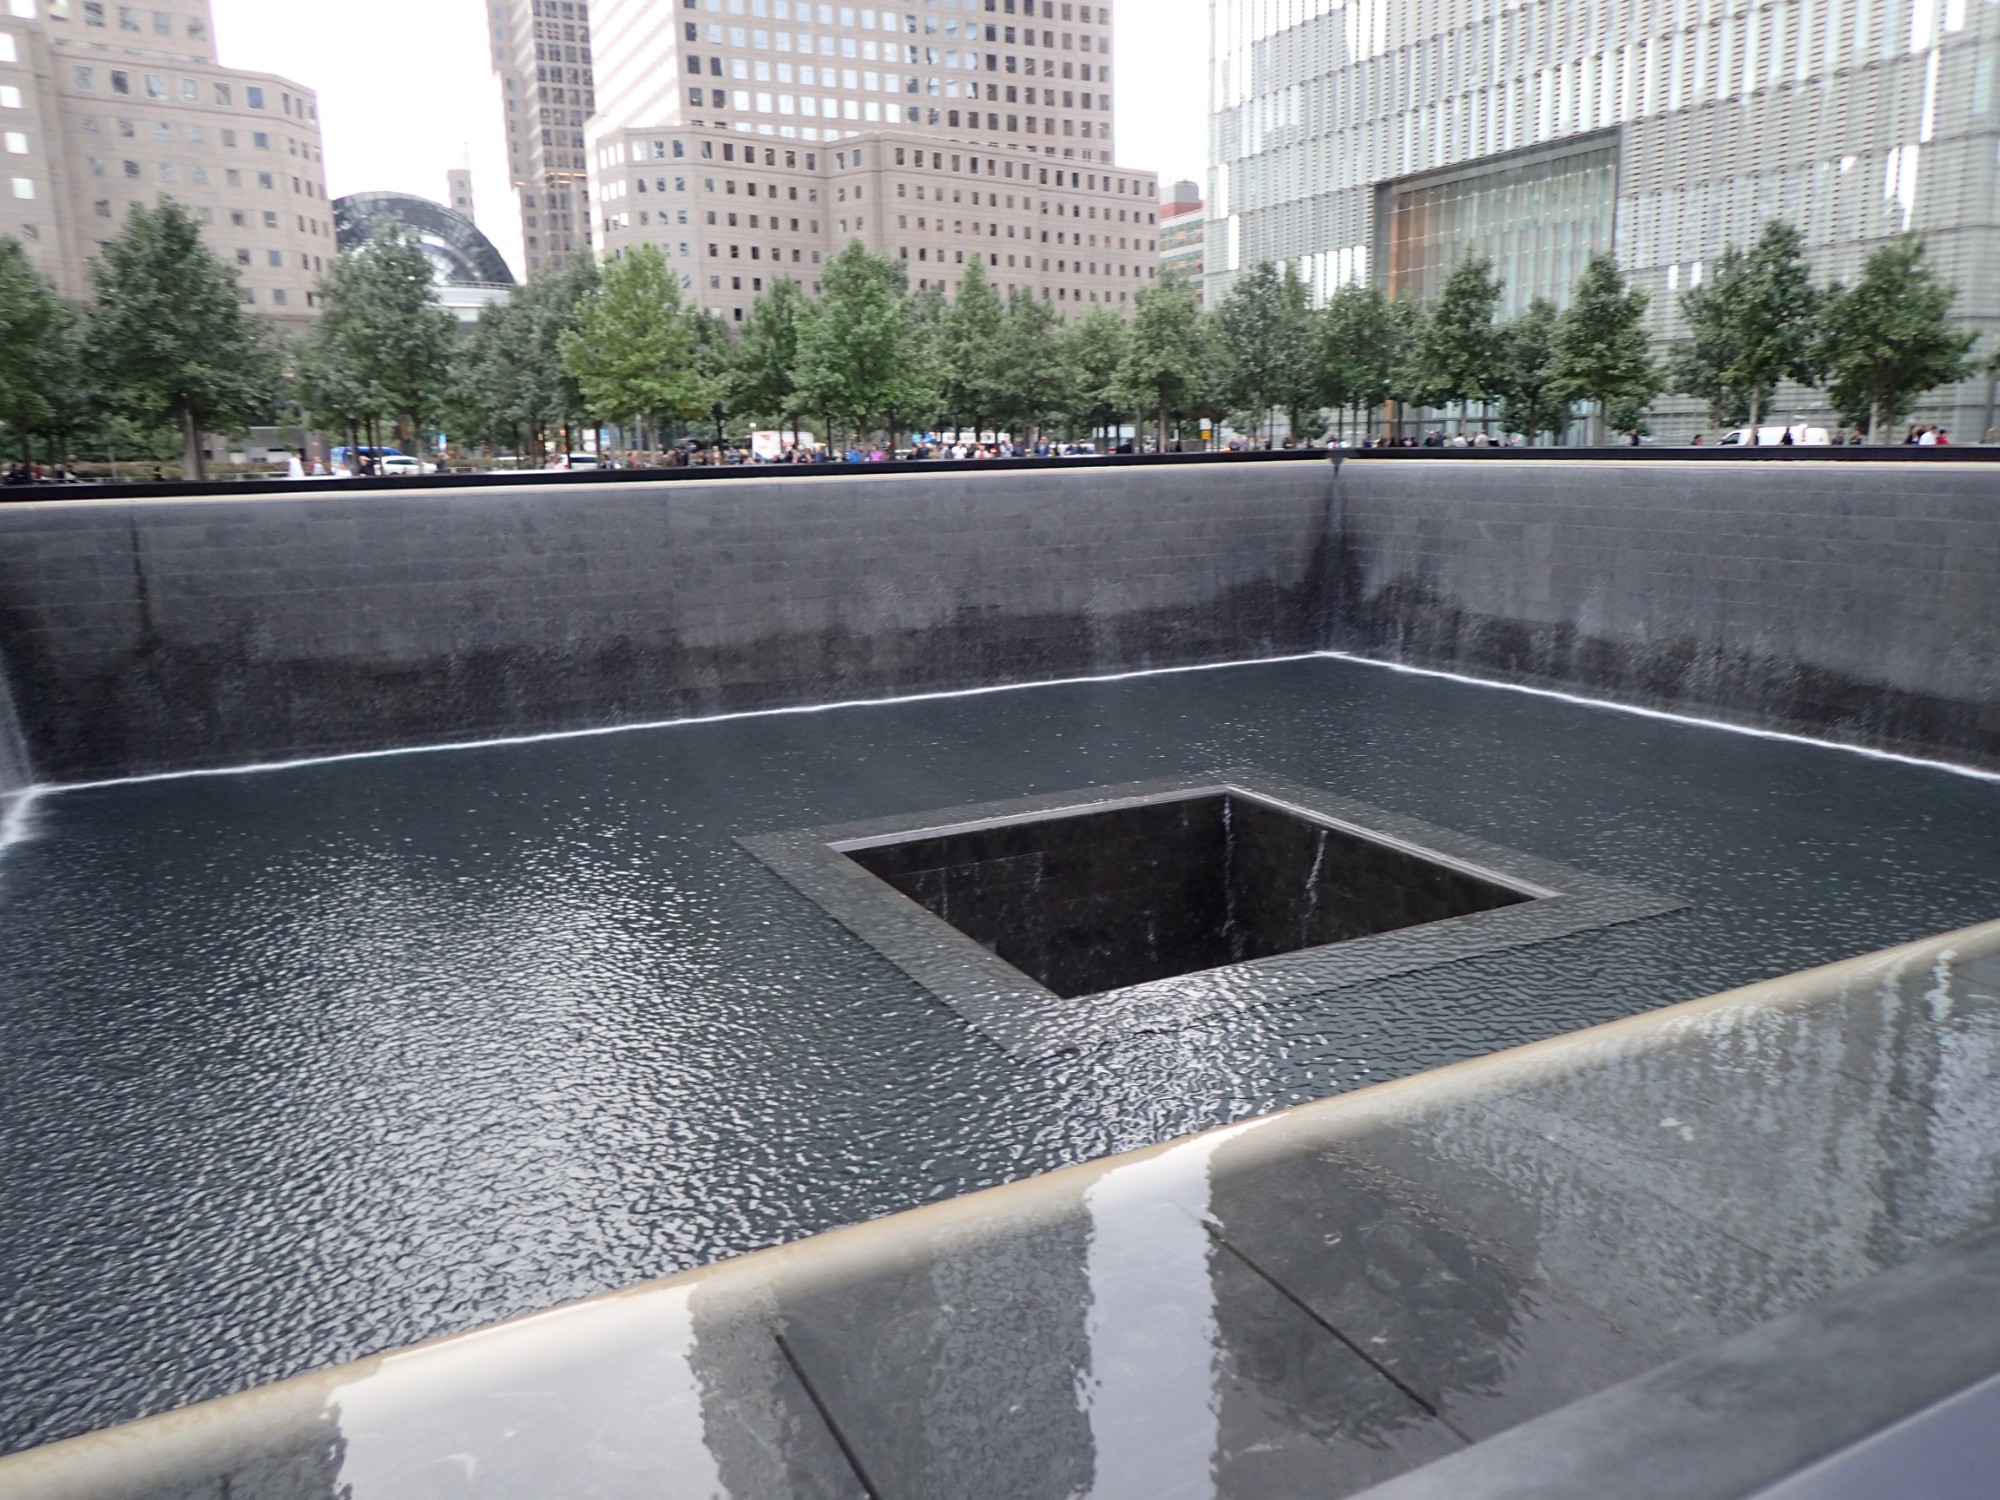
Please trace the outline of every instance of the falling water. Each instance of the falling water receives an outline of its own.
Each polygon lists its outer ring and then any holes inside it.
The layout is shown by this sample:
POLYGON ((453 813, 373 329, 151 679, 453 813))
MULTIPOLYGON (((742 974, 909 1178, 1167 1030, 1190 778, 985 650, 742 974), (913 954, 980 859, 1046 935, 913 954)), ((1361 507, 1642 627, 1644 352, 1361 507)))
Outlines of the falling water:
POLYGON ((1306 881, 1298 938, 1301 943, 1311 942, 1316 931, 1315 919, 1318 913, 1321 891, 1321 876, 1327 851, 1328 829, 1320 828, 1317 833, 1313 859, 1306 881))
POLYGON ((34 779, 26 745, 4 669, 0 669, 0 850, 25 835, 26 813, 31 797, 34 779))
POLYGON ((1235 872, 1236 862, 1236 843, 1233 822, 1233 798, 1225 796, 1222 800, 1222 818, 1224 841, 1223 863, 1224 919, 1224 932, 1233 962, 1242 962, 1246 954, 1245 936, 1238 920, 1235 872))

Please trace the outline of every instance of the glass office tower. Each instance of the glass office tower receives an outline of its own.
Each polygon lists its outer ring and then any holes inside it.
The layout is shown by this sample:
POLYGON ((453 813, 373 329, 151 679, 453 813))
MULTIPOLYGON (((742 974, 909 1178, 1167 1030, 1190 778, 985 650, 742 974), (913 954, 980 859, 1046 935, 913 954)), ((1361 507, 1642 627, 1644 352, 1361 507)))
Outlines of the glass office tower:
MULTIPOLYGON (((1562 302, 1590 252, 1612 248, 1636 283, 1651 290, 1656 331, 1678 332, 1678 298, 1729 244, 1747 244, 1769 218, 1787 218, 1803 229, 1820 275, 1852 279, 1869 251, 1909 230, 1925 235, 1938 268, 1962 287, 1958 315, 1984 334, 2000 329, 2000 100, 2000 8, 1986 0, 1212 0, 1210 49, 1212 110, 1207 275, 1211 298, 1260 260, 1296 263, 1322 296, 1344 282, 1373 278, 1398 294, 1429 295, 1461 254, 1490 254, 1507 285, 1505 312, 1541 293, 1562 302)), ((1924 415, 1973 437, 1993 422, 1985 380, 1940 395, 1924 415)), ((1692 406, 1665 401, 1656 426, 1665 436, 1702 425, 1692 406)), ((1828 416, 1808 393, 1781 397, 1814 421, 1828 416)))

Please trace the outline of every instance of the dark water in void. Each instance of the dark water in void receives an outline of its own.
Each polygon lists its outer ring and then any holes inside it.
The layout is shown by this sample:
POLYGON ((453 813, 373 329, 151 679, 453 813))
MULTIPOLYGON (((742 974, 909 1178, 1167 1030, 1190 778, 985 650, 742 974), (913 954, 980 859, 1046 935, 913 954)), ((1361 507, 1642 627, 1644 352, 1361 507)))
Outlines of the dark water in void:
POLYGON ((0 859, 0 1447, 28 1445, 1077 1161, 2000 914, 2000 785, 1915 767, 1321 660, 68 793, 35 804, 36 837, 0 859), (1042 1065, 1015 1063, 732 843, 734 836, 1219 768, 1245 765, 1693 901, 1684 913, 1303 1001, 1287 1001, 1042 1065))

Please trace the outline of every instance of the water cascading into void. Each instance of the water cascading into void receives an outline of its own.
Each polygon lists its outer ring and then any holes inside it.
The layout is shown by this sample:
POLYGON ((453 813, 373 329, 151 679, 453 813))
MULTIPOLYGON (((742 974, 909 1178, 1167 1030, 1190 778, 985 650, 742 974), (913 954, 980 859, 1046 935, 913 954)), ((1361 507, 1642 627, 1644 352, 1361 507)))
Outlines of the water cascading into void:
POLYGON ((34 782, 31 763, 4 665, 0 663, 0 848, 18 838, 34 782))

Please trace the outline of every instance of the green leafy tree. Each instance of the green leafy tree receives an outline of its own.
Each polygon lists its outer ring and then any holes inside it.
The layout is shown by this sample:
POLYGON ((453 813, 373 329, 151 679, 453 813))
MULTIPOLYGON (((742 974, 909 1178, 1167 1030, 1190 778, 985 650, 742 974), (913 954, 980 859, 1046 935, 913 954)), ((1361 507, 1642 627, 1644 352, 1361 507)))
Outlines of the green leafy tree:
POLYGON ((1748 252, 1731 245, 1717 261, 1707 282, 1681 293, 1681 305, 1689 336, 1671 362, 1671 379, 1677 391, 1705 400, 1718 424, 1743 419, 1754 434, 1782 379, 1810 387, 1817 382, 1817 317, 1821 295, 1812 285, 1801 233, 1789 223, 1773 220, 1748 252))
POLYGON ((426 416, 434 418, 444 401, 459 338, 456 320, 439 302, 433 268, 414 229, 400 224, 378 225, 365 245, 350 256, 358 276, 347 292, 361 299, 349 331, 357 338, 352 354, 380 409, 404 421, 419 455, 428 447, 426 416))
POLYGON ((379 224, 366 244, 339 257, 320 285, 321 316, 293 346, 295 387, 299 398, 319 426, 370 434, 380 418, 403 419, 419 454, 426 448, 427 419, 435 419, 447 400, 460 343, 456 321, 439 303, 431 263, 414 231, 400 224, 379 224))
POLYGON ((558 341, 564 364, 596 420, 630 429, 645 423, 661 433, 707 413, 719 388, 698 366, 696 324, 682 300, 678 277, 656 245, 642 244, 622 253, 603 267, 598 284, 581 302, 576 327, 562 331, 558 341))
POLYGON ((1433 305, 1429 306, 1409 353, 1407 397, 1417 404, 1439 409, 1458 404, 1461 428, 1469 423, 1471 403, 1486 401, 1495 395, 1500 362, 1500 340, 1494 321, 1503 288, 1488 258, 1467 256, 1453 268, 1433 305))
POLYGON ((1215 310, 1210 385, 1223 404, 1242 413, 1253 437, 1263 430, 1274 407, 1290 403, 1299 353, 1295 319, 1301 312, 1288 296, 1286 281, 1270 262, 1261 262, 1229 289, 1215 310))
POLYGON ((736 359, 736 343, 729 323, 719 312, 697 309, 692 314, 696 369, 710 387, 710 402, 707 414, 719 446, 728 439, 727 427, 738 413, 733 404, 733 389, 729 378, 736 359))
POLYGON ((1129 348, 1129 326, 1107 307, 1097 304, 1058 336, 1064 369, 1063 386, 1067 399, 1064 417, 1094 434, 1119 422, 1122 398, 1118 379, 1129 348))
POLYGON ((906 289, 910 345, 908 386, 912 402, 906 417, 912 429, 923 428, 936 429, 952 424, 954 418, 945 406, 945 366, 951 305, 947 300, 941 281, 909 294, 906 289))
POLYGON ((1139 293, 1116 386, 1123 407, 1157 415, 1159 445, 1164 451, 1169 443, 1169 423, 1173 413, 1189 411, 1196 401, 1205 372, 1201 314, 1195 295, 1178 270, 1168 273, 1139 293))
POLYGON ((1230 376, 1233 360, 1228 334, 1216 309, 1202 311, 1198 325, 1199 347, 1201 353, 1200 372, 1182 409, 1183 416, 1199 423, 1216 435, 1240 419, 1244 425, 1254 427, 1263 414, 1247 413, 1232 388, 1230 376))
POLYGON ((483 443, 490 453, 500 453, 502 444, 518 455, 531 422, 526 394, 528 383, 528 321, 516 303, 488 305, 459 346, 442 416, 447 431, 463 445, 483 443))
POLYGON ((1925 392, 1967 378, 1974 369, 1968 357, 1976 335, 1952 329, 1949 318, 1958 290, 1942 280, 1928 262, 1924 242, 1912 236, 1878 250, 1867 259, 1860 279, 1851 289, 1835 284, 1825 292, 1820 321, 1819 363, 1825 370, 1833 403, 1850 425, 1867 427, 1871 442, 1882 442, 1885 428, 1902 423, 1925 392))
POLYGON ((1559 316, 1555 305, 1546 298, 1536 296, 1522 313, 1500 326, 1500 376, 1497 382, 1502 426, 1509 432, 1519 432, 1537 443, 1544 434, 1564 435, 1570 424, 1573 401, 1557 374, 1559 316))
POLYGON ((1002 371, 1000 344, 1007 311, 987 276, 982 258, 975 253, 967 264, 952 305, 943 318, 939 348, 941 394, 944 410, 955 426, 978 433, 991 424, 1005 400, 1006 390, 1002 371))
POLYGON ((355 280, 355 269, 349 256, 341 256, 322 279, 319 290, 322 315, 292 342, 289 352, 294 390, 312 426, 320 431, 342 433, 352 445, 382 411, 377 394, 351 355, 360 336, 349 327, 360 306, 358 297, 340 294, 342 286, 355 280))
POLYGON ((1279 378, 1274 395, 1287 416, 1289 432, 1296 438, 1317 437, 1326 402, 1320 395, 1321 380, 1314 364, 1319 351, 1319 324, 1310 289, 1292 264, 1287 262, 1280 285, 1279 378))
POLYGON ((191 480, 206 477, 201 434, 239 429, 263 411, 278 382, 276 343, 267 326, 245 307, 237 272, 207 251, 195 217, 178 202, 164 198, 154 207, 135 206, 121 232, 108 242, 90 268, 95 298, 88 334, 91 367, 101 393, 142 421, 171 422, 181 434, 184 471, 191 480))
POLYGON ((733 408, 791 431, 795 440, 807 409, 799 379, 802 334, 810 303, 797 282, 787 277, 778 279, 753 305, 732 359, 729 388, 733 408))
POLYGON ((1571 304, 1556 322, 1552 390, 1558 399, 1591 403, 1599 440, 1607 423, 1612 430, 1636 428, 1664 383, 1644 321, 1650 298, 1643 289, 1629 288, 1613 254, 1594 254, 1579 278, 1571 304))
POLYGON ((928 351, 915 326, 901 263, 870 253, 859 240, 854 240, 823 269, 822 294, 801 336, 800 376, 809 409, 829 413, 865 436, 886 429, 893 442, 899 420, 929 410, 933 385, 928 351))
POLYGON ((1395 393, 1397 371, 1404 362, 1414 307, 1406 303, 1391 303, 1380 286, 1349 283, 1335 290, 1319 316, 1317 352, 1312 362, 1319 379, 1318 403, 1353 415, 1359 428, 1372 429, 1374 415, 1395 393))
POLYGON ((52 284, 29 260, 21 244, 13 238, 0 238, 0 422, 15 435, 23 462, 32 459, 31 436, 51 428, 62 414, 56 400, 74 385, 75 350, 73 318, 52 284))
POLYGON ((522 317, 523 383, 521 394, 532 436, 545 447, 553 437, 563 452, 575 448, 575 432, 583 427, 589 405, 575 376, 562 359, 563 339, 581 327, 584 308, 596 290, 599 278, 597 263, 588 256, 575 256, 559 266, 546 267, 532 278, 520 295, 522 317))
POLYGON ((999 397, 995 412, 1020 440, 1028 442, 1075 405, 1070 386, 1073 372, 1066 355, 1061 324, 1052 307, 1023 286, 1010 293, 996 347, 999 397))

